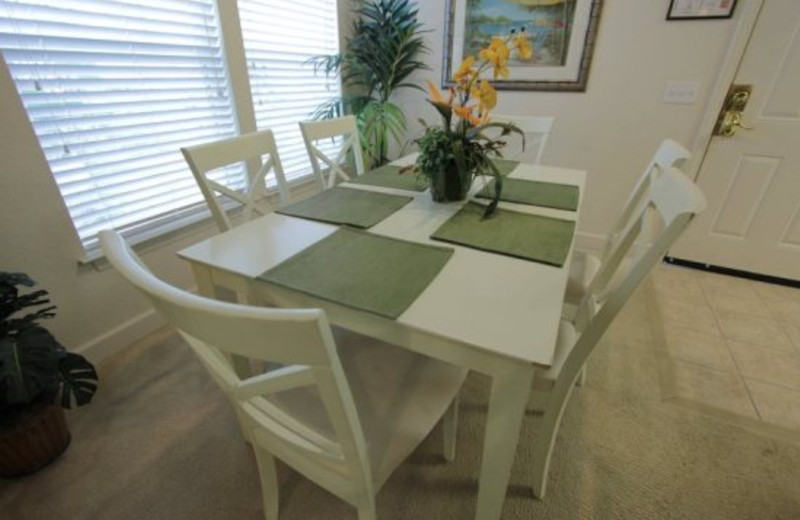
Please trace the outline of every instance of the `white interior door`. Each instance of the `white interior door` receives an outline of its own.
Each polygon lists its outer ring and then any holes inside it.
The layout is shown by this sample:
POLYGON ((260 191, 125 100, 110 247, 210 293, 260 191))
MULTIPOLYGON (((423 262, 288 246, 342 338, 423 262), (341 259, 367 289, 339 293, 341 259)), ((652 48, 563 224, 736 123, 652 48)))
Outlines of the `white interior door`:
POLYGON ((800 280, 800 0, 765 0, 734 82, 753 86, 752 94, 742 119, 752 130, 739 129, 732 137, 717 136, 712 139, 697 179, 708 200, 708 209, 692 225, 670 253, 673 257, 719 266, 796 280, 800 280))

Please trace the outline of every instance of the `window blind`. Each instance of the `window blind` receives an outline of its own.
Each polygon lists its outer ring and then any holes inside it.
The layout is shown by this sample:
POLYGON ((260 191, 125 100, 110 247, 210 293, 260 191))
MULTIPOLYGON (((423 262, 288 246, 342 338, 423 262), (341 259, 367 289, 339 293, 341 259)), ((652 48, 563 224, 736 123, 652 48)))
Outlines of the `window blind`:
MULTIPOLYGON (((178 148, 236 135, 236 126, 214 0, 0 0, 0 46, 81 240, 90 258, 97 248, 96 232, 107 227, 145 234, 176 219, 205 210, 199 190, 178 148)), ((218 171, 216 179, 236 189, 244 186, 244 167, 237 166, 218 171)))
MULTIPOLYGON (((338 78, 329 78, 315 74, 313 66, 305 63, 313 56, 339 53, 337 10, 336 0, 237 0, 257 126, 260 130, 271 129, 274 133, 287 179, 292 180, 311 174, 311 167, 298 125, 299 121, 309 120, 316 107, 323 102, 340 95, 340 82, 338 78)), ((333 159, 337 156, 340 140, 319 143, 319 148, 333 159)))

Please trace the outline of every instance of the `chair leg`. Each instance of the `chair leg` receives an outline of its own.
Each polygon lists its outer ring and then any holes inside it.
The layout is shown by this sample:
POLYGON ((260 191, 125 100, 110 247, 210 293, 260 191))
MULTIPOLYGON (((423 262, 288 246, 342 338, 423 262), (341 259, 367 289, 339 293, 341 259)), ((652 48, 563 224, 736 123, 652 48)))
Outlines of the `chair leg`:
POLYGON ((539 414, 543 413, 546 408, 548 399, 548 392, 533 387, 531 390, 526 408, 527 411, 539 414))
POLYGON ((279 503, 278 482, 274 456, 259 446, 253 444, 255 454, 261 483, 264 515, 266 520, 277 520, 279 512, 279 503))
MULTIPOLYGON (((537 435, 536 444, 534 448, 534 459, 532 467, 533 477, 532 489, 535 497, 541 500, 545 498, 547 481, 549 470, 550 460, 555 439, 557 435, 558 424, 548 424, 546 427, 543 423, 541 433, 537 435)), ((545 417, 545 423, 549 421, 545 417)))
POLYGON ((375 501, 374 497, 364 498, 364 502, 357 506, 358 512, 358 520, 376 520, 377 518, 375 505, 375 501))
POLYGON ((586 382, 587 367, 585 363, 584 365, 580 372, 576 382, 576 386, 581 387, 585 386, 586 382))
POLYGON ((240 431, 245 442, 248 444, 252 445, 251 433, 249 419, 241 412, 237 409, 235 409, 240 428, 240 431))
POLYGON ((544 412, 533 451, 533 481, 532 485, 534 496, 539 499, 545 498, 547 481, 552 453, 558 433, 563 413, 575 384, 561 384, 557 382, 552 394, 551 394, 544 412))
POLYGON ((458 421, 459 395, 456 396, 448 409, 445 413, 442 419, 443 443, 443 455, 446 461, 450 462, 454 460, 456 448, 456 441, 458 421))

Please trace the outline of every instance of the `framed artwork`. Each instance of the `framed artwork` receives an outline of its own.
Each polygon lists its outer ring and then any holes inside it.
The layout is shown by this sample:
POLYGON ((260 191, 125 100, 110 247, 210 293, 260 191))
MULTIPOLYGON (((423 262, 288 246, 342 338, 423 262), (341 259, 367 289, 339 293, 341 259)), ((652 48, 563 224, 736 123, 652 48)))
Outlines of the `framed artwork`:
POLYGON ((492 81, 495 88, 505 90, 585 91, 587 83, 602 4, 602 0, 447 0, 443 76, 442 82, 445 87, 453 86, 452 77, 465 56, 474 55, 493 38, 523 33, 529 36, 533 51, 532 57, 524 59, 515 52, 509 60, 510 78, 492 81))
POLYGON ((666 20, 673 20, 710 19, 731 18, 737 2, 737 0, 671 0, 666 20))

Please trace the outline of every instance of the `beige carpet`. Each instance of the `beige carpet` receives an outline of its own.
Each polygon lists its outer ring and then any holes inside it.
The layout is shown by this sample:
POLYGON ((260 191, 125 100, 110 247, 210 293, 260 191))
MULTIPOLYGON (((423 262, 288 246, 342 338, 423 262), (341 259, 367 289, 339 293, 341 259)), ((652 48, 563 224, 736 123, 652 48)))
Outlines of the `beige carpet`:
MULTIPOLYGON (((544 501, 534 500, 526 487, 536 416, 527 416, 503 519, 593 519, 800 520, 800 447, 790 436, 663 400, 652 324, 647 322, 648 291, 642 291, 619 318, 591 361, 587 385, 574 393, 555 450, 548 495, 544 501)), ((226 401, 178 337, 167 332, 129 350, 103 366, 102 391, 91 406, 71 414, 73 444, 59 461, 34 476, 12 481, 0 481, 0 516, 4 519, 262 519, 256 467, 226 401)), ((447 465, 440 457, 440 433, 437 429, 408 462, 399 469, 377 496, 380 519, 473 519, 487 392, 486 380, 471 375, 464 392, 456 461, 447 465)), ((281 519, 356 519, 355 510, 284 467, 281 473, 281 519)))

